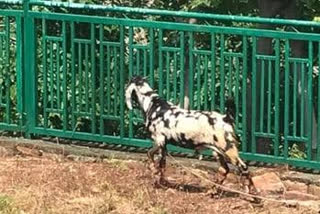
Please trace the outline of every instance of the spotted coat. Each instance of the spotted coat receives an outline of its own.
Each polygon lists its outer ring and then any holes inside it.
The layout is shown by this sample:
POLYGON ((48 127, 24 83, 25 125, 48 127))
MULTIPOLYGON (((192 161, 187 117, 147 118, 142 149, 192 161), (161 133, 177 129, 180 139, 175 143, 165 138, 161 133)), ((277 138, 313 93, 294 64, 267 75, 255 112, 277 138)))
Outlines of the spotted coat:
MULTIPOLYGON (((126 102, 129 109, 132 109, 132 104, 135 103, 142 109, 145 117, 145 125, 147 129, 151 134, 151 137, 154 142, 154 147, 150 154, 158 149, 165 149, 166 144, 169 143, 179 146, 192 149, 199 151, 203 149, 211 149, 218 157, 223 167, 227 167, 226 161, 238 167, 241 170, 246 169, 246 165, 239 157, 237 147, 239 140, 235 133, 233 125, 234 112, 235 104, 231 101, 226 102, 227 114, 221 114, 217 112, 189 110, 183 109, 161 98, 150 86, 144 78, 140 77, 134 77, 129 83, 126 89, 126 102)), ((153 160, 153 153, 151 158, 153 160)))

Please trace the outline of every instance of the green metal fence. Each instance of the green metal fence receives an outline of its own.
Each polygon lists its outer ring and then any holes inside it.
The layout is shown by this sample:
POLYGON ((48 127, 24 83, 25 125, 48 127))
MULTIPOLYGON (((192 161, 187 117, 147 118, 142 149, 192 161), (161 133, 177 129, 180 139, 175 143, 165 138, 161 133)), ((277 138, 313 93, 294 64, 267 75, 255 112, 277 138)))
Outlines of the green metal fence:
MULTIPOLYGON (((1 1, 0 20, 0 109, 1 129, 22 132, 28 135, 45 135, 142 147, 147 147, 151 145, 144 130, 142 118, 138 110, 128 111, 124 102, 124 87, 130 76, 138 74, 147 76, 151 85, 165 98, 181 106, 189 105, 191 109, 224 111, 224 103, 227 97, 234 97, 237 105, 236 129, 241 138, 241 156, 247 160, 277 163, 286 163, 300 167, 320 169, 320 145, 316 139, 320 139, 320 128, 317 124, 320 118, 320 77, 318 71, 320 60, 320 23, 306 21, 286 20, 158 10, 30 0, 31 1, 8 0, 1 1), (308 54, 296 57, 291 48, 298 41, 302 41, 308 54), (262 53, 259 48, 263 39, 270 41, 271 53, 262 53), (258 25, 270 25, 276 28, 258 29, 258 25), (189 18, 198 19, 195 24, 187 24, 189 18), (268 147, 261 150, 261 145, 268 147)), ((186 152, 189 151, 171 146, 171 150, 186 152)))

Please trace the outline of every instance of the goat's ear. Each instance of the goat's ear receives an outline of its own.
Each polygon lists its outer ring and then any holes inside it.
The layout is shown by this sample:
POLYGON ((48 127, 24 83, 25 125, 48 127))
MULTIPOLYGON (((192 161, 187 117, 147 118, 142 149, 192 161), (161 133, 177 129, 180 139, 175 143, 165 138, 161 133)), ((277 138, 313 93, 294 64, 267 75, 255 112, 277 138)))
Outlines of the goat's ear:
POLYGON ((130 84, 127 88, 125 92, 125 94, 126 104, 129 109, 132 110, 132 94, 135 90, 135 86, 132 84, 130 84))

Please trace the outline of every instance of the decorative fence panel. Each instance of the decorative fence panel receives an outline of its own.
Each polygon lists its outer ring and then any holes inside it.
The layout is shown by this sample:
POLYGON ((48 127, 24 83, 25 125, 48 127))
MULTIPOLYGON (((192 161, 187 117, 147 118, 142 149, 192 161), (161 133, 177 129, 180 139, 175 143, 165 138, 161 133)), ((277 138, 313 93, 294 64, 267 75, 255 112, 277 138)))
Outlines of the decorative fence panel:
MULTIPOLYGON (((317 125, 320 118, 320 78, 319 74, 320 54, 320 23, 304 21, 258 18, 222 15, 96 5, 88 5, 50 1, 8 1, 1 1, 0 20, 0 89, 0 128, 4 130, 25 132, 27 136, 34 135, 45 135, 76 139, 142 147, 149 147, 151 144, 144 129, 142 116, 138 110, 128 111, 124 101, 124 91, 126 83, 132 75, 147 76, 151 85, 156 89, 161 96, 180 106, 200 110, 215 110, 224 112, 225 99, 234 97, 237 106, 236 119, 236 129, 242 141, 240 147, 242 157, 248 160, 277 163, 286 163, 300 167, 320 169, 320 126, 317 125), (291 26, 308 29, 296 32, 288 30, 291 26), (294 49, 298 44, 307 51, 301 54, 294 49), (275 28, 259 29, 258 24, 271 25, 275 28), (196 19, 197 23, 187 24, 190 18, 196 19)), ((170 151, 189 152, 191 151, 170 146, 170 151)))

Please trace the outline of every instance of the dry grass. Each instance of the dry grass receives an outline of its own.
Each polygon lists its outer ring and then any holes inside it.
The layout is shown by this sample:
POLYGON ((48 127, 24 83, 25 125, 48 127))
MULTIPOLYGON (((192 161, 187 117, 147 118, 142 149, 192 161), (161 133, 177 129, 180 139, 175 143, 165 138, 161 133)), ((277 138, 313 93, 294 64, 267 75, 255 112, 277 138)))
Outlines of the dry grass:
POLYGON ((265 206, 255 207, 247 201, 242 200, 235 196, 230 197, 212 198, 205 194, 210 188, 200 180, 182 169, 172 167, 168 167, 167 173, 168 177, 180 185, 178 189, 156 189, 152 186, 150 172, 143 162, 127 161, 112 159, 106 161, 94 163, 95 162, 71 161, 57 155, 43 154, 43 157, 22 157, 16 156, 0 157, 0 213, 9 214, 34 213, 59 214, 63 213, 96 214, 104 213, 119 214, 136 214, 203 213, 259 213, 263 212, 286 213, 313 213, 307 209, 276 206, 265 206))
POLYGON ((0 190, 3 194, 0 198, 0 213, 19 213, 23 212, 32 213, 114 213, 163 213, 161 206, 155 206, 145 199, 149 197, 147 189, 136 189, 129 194, 120 187, 121 183, 114 184, 110 183, 119 181, 126 185, 123 179, 121 179, 122 175, 129 170, 128 164, 133 162, 112 159, 102 163, 95 163, 75 162, 66 160, 58 161, 49 159, 30 157, 26 158, 16 157, 10 157, 8 158, 0 158, 0 165, 2 172, 0 178, 0 190))

